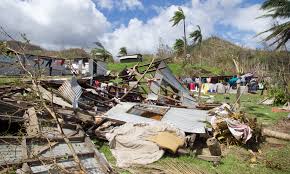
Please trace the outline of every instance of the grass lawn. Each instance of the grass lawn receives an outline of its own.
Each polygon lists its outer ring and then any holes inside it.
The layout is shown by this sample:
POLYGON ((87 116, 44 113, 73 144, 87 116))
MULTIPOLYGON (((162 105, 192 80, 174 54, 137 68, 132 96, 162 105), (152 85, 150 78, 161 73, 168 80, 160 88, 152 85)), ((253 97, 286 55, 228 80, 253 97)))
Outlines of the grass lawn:
MULTIPOLYGON (((261 149, 262 153, 258 155, 256 164, 251 163, 250 160, 252 156, 245 148, 236 146, 230 146, 223 151, 222 163, 215 168, 212 163, 198 159, 193 156, 185 156, 173 157, 170 155, 164 155, 164 157, 158 161, 152 164, 140 167, 127 169, 120 169, 115 166, 116 162, 110 151, 108 144, 105 141, 97 144, 99 150, 104 153, 108 160, 116 170, 118 173, 153 173, 150 168, 152 166, 158 166, 162 168, 167 168, 172 165, 183 165, 190 166, 189 169, 203 171, 201 172, 212 174, 231 174, 235 173, 240 174, 283 174, 290 173, 290 142, 280 146, 272 146, 266 143, 261 145, 261 149)), ((248 94, 241 97, 241 106, 243 111, 244 111, 253 117, 257 117, 260 123, 271 125, 276 123, 279 120, 286 117, 287 113, 271 113, 271 106, 258 105, 257 102, 264 98, 259 95, 248 94)), ((215 98, 218 101, 231 103, 235 101, 235 95, 226 95, 230 99, 226 99, 224 95, 216 95, 215 98)))
MULTIPOLYGON (((216 67, 205 66, 193 65, 186 65, 186 67, 182 67, 182 64, 176 63, 168 63, 169 68, 170 68, 174 75, 181 76, 186 75, 185 72, 190 72, 190 69, 199 69, 201 68, 206 70, 213 74, 219 75, 220 74, 225 73, 225 75, 232 74, 229 72, 222 72, 222 70, 216 67)), ((128 67, 132 67, 137 64, 135 63, 137 62, 133 62, 131 63, 109 63, 107 66, 108 70, 109 70, 115 73, 122 71, 124 68, 128 67)), ((148 59, 147 61, 141 62, 140 65, 145 64, 149 64, 150 62, 148 59)))
POLYGON ((21 78, 13 77, 0 77, 0 86, 3 85, 11 84, 16 83, 18 83, 20 79, 21 78))
MULTIPOLYGON (((272 106, 261 105, 257 103, 262 100, 265 96, 261 96, 260 94, 246 94, 241 96, 241 110, 245 112, 249 115, 257 118, 259 122, 265 125, 272 124, 276 123, 276 122, 282 118, 286 118, 287 114, 288 113, 275 113, 271 111, 272 106)), ((237 97, 233 94, 228 94, 224 95, 220 94, 216 94, 218 95, 215 95, 215 100, 220 102, 233 103, 235 102, 236 98, 237 97), (224 98, 226 97, 230 98, 228 99, 224 98)))

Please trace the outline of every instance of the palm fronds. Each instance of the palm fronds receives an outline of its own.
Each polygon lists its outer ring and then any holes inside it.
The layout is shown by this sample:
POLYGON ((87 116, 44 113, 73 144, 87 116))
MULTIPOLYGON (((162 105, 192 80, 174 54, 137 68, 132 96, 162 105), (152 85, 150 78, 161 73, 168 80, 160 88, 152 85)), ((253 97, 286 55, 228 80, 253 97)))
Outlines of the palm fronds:
POLYGON ((194 43, 200 44, 202 41, 202 35, 201 30, 199 25, 197 25, 197 27, 198 29, 192 32, 189 37, 192 38, 194 43))
POLYGON ((127 55, 127 48, 125 47, 121 47, 119 51, 119 54, 125 56, 123 55, 127 55))
POLYGON ((184 40, 182 39, 176 39, 175 43, 174 44, 173 48, 177 55, 181 55, 183 52, 184 44, 184 40))
POLYGON ((170 20, 170 22, 173 22, 173 25, 172 26, 178 25, 180 21, 185 19, 185 16, 183 11, 182 8, 179 7, 177 11, 175 11, 174 15, 170 20))
MULTIPOLYGON (((261 9, 267 11, 267 14, 259 17, 261 18, 270 17, 274 19, 288 19, 290 16, 290 1, 288 0, 267 0, 262 4, 261 9)), ((275 25, 267 30, 258 34, 259 35, 270 32, 272 33, 266 37, 263 41, 267 41, 274 40, 271 44, 271 45, 275 45, 276 43, 276 49, 280 48, 283 45, 287 43, 290 37, 290 22, 288 21, 281 24, 275 25)))

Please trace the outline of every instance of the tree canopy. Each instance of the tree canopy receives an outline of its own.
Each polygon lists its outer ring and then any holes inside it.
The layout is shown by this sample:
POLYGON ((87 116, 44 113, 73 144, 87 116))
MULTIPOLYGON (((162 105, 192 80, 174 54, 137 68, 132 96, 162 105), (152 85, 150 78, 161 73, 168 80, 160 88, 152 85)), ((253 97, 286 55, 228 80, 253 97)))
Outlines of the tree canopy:
POLYGON ((201 44, 202 40, 202 36, 201 29, 199 25, 197 25, 197 27, 198 29, 194 31, 191 33, 190 32, 189 38, 192 38, 193 39, 193 43, 196 44, 201 44))
POLYGON ((184 46, 184 40, 182 39, 176 39, 176 40, 173 47, 174 51, 178 56, 182 55, 184 46))
POLYGON ((119 51, 119 54, 123 56, 127 55, 127 48, 125 47, 121 47, 119 51))

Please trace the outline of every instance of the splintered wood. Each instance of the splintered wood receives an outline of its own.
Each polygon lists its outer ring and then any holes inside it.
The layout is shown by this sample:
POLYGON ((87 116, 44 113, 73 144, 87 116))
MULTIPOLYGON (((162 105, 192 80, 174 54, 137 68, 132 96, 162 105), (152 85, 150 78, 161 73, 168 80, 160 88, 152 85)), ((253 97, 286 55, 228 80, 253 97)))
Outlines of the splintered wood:
POLYGON ((36 136, 40 133, 40 129, 37 116, 35 111, 34 107, 32 107, 28 109, 27 110, 24 115, 26 130, 27 134, 30 136, 36 136))

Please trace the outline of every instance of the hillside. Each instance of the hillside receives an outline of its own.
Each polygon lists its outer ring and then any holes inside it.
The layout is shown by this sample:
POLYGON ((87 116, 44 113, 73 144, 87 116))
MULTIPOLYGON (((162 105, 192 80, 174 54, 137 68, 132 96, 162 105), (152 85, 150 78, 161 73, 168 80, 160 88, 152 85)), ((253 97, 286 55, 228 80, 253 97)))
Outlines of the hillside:
POLYGON ((48 56, 55 57, 66 58, 70 59, 71 58, 77 58, 90 57, 90 56, 84 49, 80 48, 73 48, 57 51, 52 50, 48 50, 44 49, 39 46, 32 44, 25 43, 18 41, 6 41, 6 43, 7 47, 8 47, 19 52, 24 52, 27 54, 31 54, 43 56, 48 56))
MULTIPOLYGON (((286 70, 290 71, 289 63, 290 61, 285 52, 277 52, 250 49, 241 47, 221 38, 215 37, 211 37, 202 41, 201 46, 189 46, 189 52, 191 56, 191 61, 184 66, 182 64, 183 57, 179 57, 168 61, 170 67, 175 74, 180 76, 187 75, 195 75, 201 72, 205 75, 229 75, 235 73, 235 69, 232 58, 239 60, 245 72, 255 72, 264 75, 276 71, 283 66, 286 70), (208 71, 208 73, 204 73, 204 72, 208 71)), ((48 50, 44 49, 39 46, 31 44, 25 44, 21 42, 13 41, 6 41, 9 47, 22 52, 20 47, 24 47, 26 53, 56 57, 66 58, 87 57, 91 57, 83 48, 74 48, 57 51, 48 50)), ((108 67, 110 71, 118 72, 127 66, 131 66, 135 63, 125 64, 109 63, 108 67)), ((152 59, 153 55, 144 55, 144 63, 148 63, 152 59)), ((171 57, 175 57, 172 53, 171 51, 171 57)))
POLYGON ((211 37, 201 42, 200 46, 191 47, 189 48, 192 60, 192 64, 197 66, 208 67, 215 67, 220 69, 226 72, 235 72, 235 68, 232 59, 234 58, 238 60, 243 68, 245 73, 249 71, 259 73, 268 73, 272 71, 277 71, 277 67, 283 67, 290 70, 289 65, 288 67, 290 61, 288 57, 287 52, 283 51, 273 51, 257 50, 241 47, 223 39, 216 37, 211 37))

